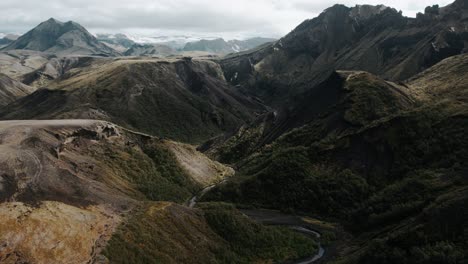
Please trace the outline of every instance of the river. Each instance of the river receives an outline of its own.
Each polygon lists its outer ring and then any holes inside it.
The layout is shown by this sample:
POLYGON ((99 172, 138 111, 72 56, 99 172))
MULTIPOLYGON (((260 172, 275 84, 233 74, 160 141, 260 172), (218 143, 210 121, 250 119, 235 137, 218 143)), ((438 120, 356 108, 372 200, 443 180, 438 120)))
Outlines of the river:
MULTIPOLYGON (((310 228, 303 223, 298 216, 284 214, 277 211, 268 210, 260 209, 251 209, 247 210, 239 210, 253 220, 268 225, 278 225, 287 226, 292 229, 303 234, 316 237, 316 238, 320 239, 321 235, 318 231, 310 228)), ((316 262, 320 260, 325 254, 325 248, 322 247, 319 240, 319 252, 312 256, 291 263, 294 264, 308 264, 316 262)), ((199 198, 218 185, 217 185, 212 185, 205 188, 197 195, 191 198, 187 204, 191 208, 195 207, 199 198)), ((221 182, 217 184, 221 184, 221 182)))

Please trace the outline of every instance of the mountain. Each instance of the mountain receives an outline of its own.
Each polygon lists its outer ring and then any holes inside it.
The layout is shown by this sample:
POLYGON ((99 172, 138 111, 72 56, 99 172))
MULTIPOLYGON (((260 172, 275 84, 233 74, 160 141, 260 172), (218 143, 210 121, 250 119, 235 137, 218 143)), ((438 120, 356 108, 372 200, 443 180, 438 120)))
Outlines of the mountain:
POLYGON ((338 221, 353 235, 353 239, 338 238, 336 247, 349 249, 358 247, 360 251, 344 250, 335 257, 339 263, 378 263, 384 261, 399 263, 429 263, 438 255, 444 264, 452 257, 457 264, 467 257, 467 234, 463 231, 468 224, 467 212, 468 192, 467 170, 468 142, 464 132, 468 126, 468 54, 448 58, 401 84, 389 82, 367 72, 334 72, 322 83, 302 95, 303 100, 291 109, 292 113, 288 118, 272 115, 244 127, 235 136, 203 146, 208 154, 224 162, 231 162, 237 170, 236 176, 206 194, 203 200, 229 202, 241 205, 255 205, 261 208, 273 208, 321 217, 325 221, 338 221), (301 126, 290 124, 298 120, 301 126))
MULTIPOLYGON (((468 68, 468 0, 458 0, 445 7, 429 6, 415 18, 407 18, 395 9, 381 5, 331 6, 316 18, 305 21, 280 40, 237 53, 194 59, 188 56, 138 57, 57 56, 39 51, 15 50, 0 53, 0 70, 10 77, 0 77, 0 101, 2 82, 9 92, 29 87, 39 88, 28 95, 6 96, 8 101, 0 109, 0 159, 0 263, 293 263, 390 264, 466 263, 468 256, 468 68)), ((211 48, 229 48, 229 42, 219 40, 206 44, 211 48)))
POLYGON ((266 43, 275 41, 275 39, 265 38, 255 38, 244 40, 234 40, 226 41, 221 38, 211 40, 206 40, 204 39, 199 41, 187 43, 183 49, 183 51, 203 51, 212 53, 216 53, 225 54, 242 51, 248 50, 256 47, 266 43))
POLYGON ((288 99, 307 90, 319 83, 334 70, 364 70, 392 81, 402 81, 448 57, 467 52, 467 9, 465 0, 459 0, 448 6, 437 8, 435 12, 420 14, 415 18, 404 17, 397 10, 383 6, 358 6, 351 8, 341 5, 336 5, 326 10, 316 18, 305 21, 290 33, 275 43, 261 47, 251 51, 231 55, 220 61, 228 81, 235 85, 241 84, 249 92, 263 99, 268 104, 278 106, 288 99))
POLYGON ((260 116, 253 122, 242 127, 237 133, 227 138, 221 136, 205 143, 199 148, 209 153, 213 157, 225 163, 235 163, 251 154, 255 153, 264 146, 273 142, 291 131, 303 129, 304 125, 313 123, 317 134, 307 140, 318 140, 330 133, 356 128, 384 117, 389 113, 409 109, 416 104, 415 100, 409 93, 409 89, 403 85, 384 80, 366 72, 356 71, 339 71, 330 73, 323 82, 298 96, 292 105, 283 111, 275 111, 260 116), (368 110, 366 104, 373 106, 368 110))
POLYGON ((26 85, 18 81, 14 80, 3 74, 0 74, 0 107, 4 106, 15 101, 20 98, 28 95, 34 92, 36 89, 32 87, 26 85))
POLYGON ((108 122, 88 120, 31 120, 27 121, 0 121, 0 157, 1 179, 0 228, 2 241, 6 241, 0 259, 2 263, 58 262, 63 263, 130 263, 204 263, 208 260, 218 262, 233 258, 245 263, 261 259, 286 260, 316 251, 317 247, 313 240, 286 229, 265 227, 247 219, 234 208, 213 204, 195 210, 181 205, 200 189, 231 175, 232 169, 210 160, 190 146, 130 131, 108 122), (265 242, 265 248, 253 249, 236 236, 248 236, 265 242), (197 164, 197 169, 186 169, 186 164, 197 164), (282 249, 280 254, 269 253, 271 248, 276 252, 282 249), (34 238, 40 231, 40 242, 34 238), (221 222, 227 229, 219 230, 221 222), (231 218, 231 224, 222 220, 231 218), (49 245, 60 245, 58 249, 49 245), (252 236, 253 229, 257 232, 252 236))
POLYGON ((136 43, 124 34, 97 34, 97 40, 120 52, 124 52, 130 48, 136 43))
POLYGON ((165 56, 173 54, 177 53, 176 52, 175 50, 168 46, 160 44, 134 44, 123 54, 126 56, 143 56, 160 55, 165 56))
POLYGON ((263 105, 241 94, 226 83, 219 65, 207 60, 173 59, 146 59, 130 58, 115 59, 101 58, 83 58, 79 60, 67 60, 59 63, 58 69, 63 69, 64 64, 73 67, 57 79, 50 82, 43 82, 57 72, 55 65, 51 70, 51 75, 45 75, 46 70, 39 70, 39 74, 33 73, 26 79, 26 83, 42 82, 47 87, 19 100, 0 110, 1 119, 63 119, 78 118, 108 120, 124 126, 155 135, 167 137, 187 142, 201 142, 220 133, 234 130, 245 122, 254 118, 256 112, 264 111, 263 105))
POLYGON ((462 263, 468 254, 466 249, 468 218, 467 212, 468 197, 467 172, 468 142, 464 136, 468 123, 468 57, 466 53, 468 5, 467 1, 456 1, 447 7, 432 6, 414 19, 402 17, 396 10, 382 6, 358 6, 353 9, 338 5, 325 10, 318 18, 306 21, 278 42, 246 52, 230 55, 220 60, 226 79, 243 92, 261 98, 272 110, 240 128, 236 133, 217 137, 200 146, 200 150, 219 161, 231 164, 236 170, 236 175, 207 193, 202 200, 233 203, 241 207, 252 205, 259 208, 275 209, 319 218, 322 223, 340 223, 347 233, 335 230, 336 241, 329 248, 340 250, 331 260, 340 263, 432 263, 436 259, 441 263, 462 263))
POLYGON ((76 23, 71 21, 63 23, 52 18, 42 23, 13 42, 6 47, 2 49, 3 51, 18 50, 32 50, 50 53, 53 53, 60 56, 81 55, 112 56, 118 55, 118 52, 101 43, 83 27, 76 23))

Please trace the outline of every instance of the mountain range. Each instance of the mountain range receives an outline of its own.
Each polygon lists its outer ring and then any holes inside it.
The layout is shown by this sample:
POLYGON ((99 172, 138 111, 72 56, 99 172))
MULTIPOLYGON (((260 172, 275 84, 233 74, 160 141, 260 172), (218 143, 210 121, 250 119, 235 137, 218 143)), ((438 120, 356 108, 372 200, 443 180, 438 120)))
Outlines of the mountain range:
POLYGON ((0 48, 5 46, 16 40, 19 36, 12 34, 8 34, 4 36, 0 39, 0 48))
POLYGON ((219 39, 186 44, 186 52, 200 50, 228 55, 198 57, 170 55, 171 48, 160 44, 137 44, 127 41, 127 37, 93 36, 76 23, 49 20, 11 43, 0 52, 0 217, 0 262, 11 263, 86 263, 425 263, 465 263, 468 256, 468 137, 468 0, 457 0, 446 7, 430 6, 413 18, 405 17, 395 9, 381 5, 331 6, 315 18, 306 20, 281 39, 270 41, 259 39, 246 43, 219 39), (124 54, 112 50, 117 46, 129 48, 124 54))
POLYGON ((253 38, 245 40, 232 40, 226 41, 220 37, 219 39, 209 40, 202 40, 195 42, 191 42, 187 43, 183 49, 183 51, 203 51, 212 53, 223 54, 233 53, 243 51, 249 50, 262 45, 266 43, 275 41, 275 39, 267 38, 253 38))

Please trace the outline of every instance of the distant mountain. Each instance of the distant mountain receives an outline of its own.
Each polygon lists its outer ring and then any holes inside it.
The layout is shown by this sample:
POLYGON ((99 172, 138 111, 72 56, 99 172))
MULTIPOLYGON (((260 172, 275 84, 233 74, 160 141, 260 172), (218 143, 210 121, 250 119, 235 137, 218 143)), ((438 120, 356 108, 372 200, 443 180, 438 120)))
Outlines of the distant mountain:
POLYGON ((108 46, 101 43, 83 27, 76 23, 71 21, 64 23, 52 18, 42 23, 13 42, 2 50, 15 50, 19 49, 40 51, 44 52, 53 53, 60 56, 75 55, 115 56, 120 54, 108 46))
POLYGON ((205 37, 194 35, 169 35, 151 36, 131 35, 127 35, 130 39, 136 43, 143 44, 161 44, 169 46, 174 49, 180 50, 183 49, 186 44, 190 42, 195 42, 203 39, 207 37, 205 37))
POLYGON ((163 55, 163 56, 172 54, 176 53, 176 51, 170 47, 166 45, 158 44, 134 44, 123 54, 126 56, 137 56, 158 55, 163 55))
POLYGON ((97 34, 97 40, 116 50, 120 52, 124 52, 135 44, 135 42, 129 38, 124 34, 97 34))
POLYGON ((211 40, 203 40, 192 42, 187 43, 183 49, 183 51, 202 51, 214 53, 219 53, 226 54, 230 53, 243 51, 251 49, 266 43, 275 41, 275 39, 267 38, 255 38, 244 40, 234 40, 226 41, 221 38, 211 40))
POLYGON ((5 37, 0 38, 0 47, 2 47, 7 45, 11 43, 20 37, 17 35, 12 34, 8 34, 4 36, 5 37))

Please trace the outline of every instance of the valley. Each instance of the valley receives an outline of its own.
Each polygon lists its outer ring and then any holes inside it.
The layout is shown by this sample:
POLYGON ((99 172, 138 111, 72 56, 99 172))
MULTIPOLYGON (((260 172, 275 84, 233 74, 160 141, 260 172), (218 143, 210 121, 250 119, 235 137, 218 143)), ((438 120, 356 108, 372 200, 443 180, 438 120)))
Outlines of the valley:
POLYGON ((281 39, 255 37, 242 40, 217 38, 181 43, 141 43, 122 34, 93 34, 75 21, 63 22, 50 18, 21 36, 6 35, 0 42, 0 263, 268 263, 401 264, 466 263, 468 256, 468 0, 457 0, 446 6, 430 6, 414 17, 406 17, 397 9, 381 5, 332 5, 314 18, 305 20, 281 39))

